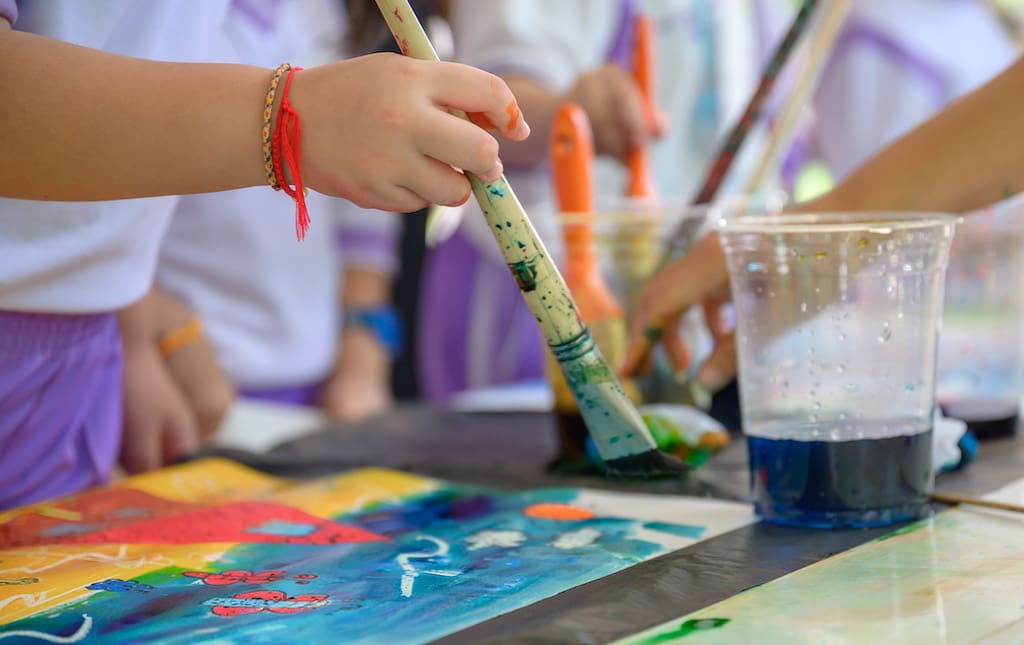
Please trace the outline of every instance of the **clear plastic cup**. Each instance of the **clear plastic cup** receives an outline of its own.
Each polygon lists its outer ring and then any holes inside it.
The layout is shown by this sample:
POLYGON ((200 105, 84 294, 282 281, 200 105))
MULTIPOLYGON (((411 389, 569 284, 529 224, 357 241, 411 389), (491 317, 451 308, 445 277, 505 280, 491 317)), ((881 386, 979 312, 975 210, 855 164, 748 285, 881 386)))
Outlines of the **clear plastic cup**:
POLYGON ((936 396, 945 415, 963 420, 980 439, 1010 435, 1016 432, 1022 388, 1021 355, 1024 291, 1024 200, 1018 198, 967 216, 957 230, 952 245, 946 281, 942 337, 939 344, 939 373, 936 396))
POLYGON ((737 327, 739 380, 744 430, 748 438, 753 492, 758 515, 772 522, 814 527, 877 526, 924 516, 933 486, 932 430, 938 333, 943 299, 943 279, 956 217, 942 214, 852 213, 724 217, 717 222, 727 255, 737 327))
MULTIPOLYGON (((750 196, 729 196, 709 205, 694 205, 678 200, 648 200, 629 198, 603 199, 594 213, 561 213, 556 217, 563 226, 586 222, 590 224, 602 276, 624 311, 628 312, 645 284, 658 270, 666 256, 676 257, 684 253, 695 241, 714 230, 715 219, 727 214, 753 211, 779 213, 787 202, 786 192, 778 190, 766 190, 750 196)), ((691 369, 685 374, 677 374, 660 347, 655 349, 655 369, 651 375, 636 382, 637 390, 626 388, 636 400, 651 403, 685 403, 707 408, 711 395, 697 386, 694 377, 699 366, 712 349, 712 340, 706 331, 701 309, 695 306, 680 319, 681 333, 692 353, 691 369)), ((623 336, 622 343, 602 350, 613 361, 624 358, 625 340, 623 336)), ((566 270, 561 243, 550 245, 562 271, 566 270)), ((559 393, 559 377, 549 369, 549 376, 559 393)))

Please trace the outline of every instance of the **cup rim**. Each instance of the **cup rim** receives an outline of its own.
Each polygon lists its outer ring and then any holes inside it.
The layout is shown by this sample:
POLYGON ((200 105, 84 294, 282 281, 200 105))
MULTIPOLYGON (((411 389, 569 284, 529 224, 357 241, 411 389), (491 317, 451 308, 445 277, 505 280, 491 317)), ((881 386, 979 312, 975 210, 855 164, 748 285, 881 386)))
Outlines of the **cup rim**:
POLYGON ((563 224, 603 223, 608 222, 629 222, 638 215, 656 215, 655 219, 667 219, 681 223, 688 220, 710 220, 731 209, 741 209, 745 213, 768 212, 775 213, 780 212, 789 196, 782 190, 758 191, 748 195, 728 195, 709 202, 696 204, 681 197, 656 197, 614 196, 597 199, 593 211, 566 211, 556 208, 552 210, 563 224))
POLYGON ((867 232, 887 234, 893 231, 929 228, 954 224, 962 221, 963 217, 951 213, 920 211, 844 211, 824 212, 769 214, 762 215, 748 214, 720 217, 715 226, 721 233, 822 233, 867 232))

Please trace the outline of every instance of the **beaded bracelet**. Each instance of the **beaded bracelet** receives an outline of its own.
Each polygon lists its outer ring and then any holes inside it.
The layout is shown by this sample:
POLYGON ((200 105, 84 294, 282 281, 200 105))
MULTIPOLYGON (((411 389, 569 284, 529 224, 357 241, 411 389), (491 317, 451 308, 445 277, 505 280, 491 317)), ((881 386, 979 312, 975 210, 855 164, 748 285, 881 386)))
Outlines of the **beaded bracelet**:
POLYGON ((268 183, 275 190, 282 190, 281 185, 277 178, 274 168, 274 163, 272 149, 272 117, 274 101, 279 83, 283 75, 291 69, 291 64, 283 63, 275 69, 266 97, 263 118, 262 139, 265 171, 268 183))

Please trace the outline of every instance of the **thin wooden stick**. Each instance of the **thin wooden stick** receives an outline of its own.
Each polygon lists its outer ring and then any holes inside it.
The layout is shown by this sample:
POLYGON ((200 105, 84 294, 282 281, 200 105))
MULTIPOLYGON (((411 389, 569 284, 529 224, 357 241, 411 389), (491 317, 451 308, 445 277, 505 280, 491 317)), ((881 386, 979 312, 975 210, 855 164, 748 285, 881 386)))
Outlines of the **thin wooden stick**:
MULTIPOLYGON (((576 399, 584 421, 610 473, 642 475, 683 472, 689 467, 678 459, 660 452, 639 413, 627 397, 617 377, 595 344, 591 333, 583 322, 569 290, 504 176, 486 184, 467 172, 475 196, 524 298, 540 327, 547 343, 557 360, 576 399)), ((375 0, 403 53, 414 58, 437 61, 438 58, 408 0, 375 0)), ((469 120, 464 112, 452 110, 455 116, 469 120)))
POLYGON ((772 128, 755 170, 746 186, 746 194, 752 194, 763 185, 771 171, 776 167, 780 149, 790 142, 794 130, 817 85, 826 62, 851 6, 851 0, 833 0, 823 7, 823 13, 809 36, 802 66, 772 128))
POLYGON ((994 501, 951 493, 935 492, 930 496, 933 501, 953 505, 963 504, 993 509, 1013 512, 1024 513, 1024 506, 1002 502, 994 501))
POLYGON ((790 28, 777 48, 762 75, 758 85, 750 99, 743 114, 734 126, 708 171, 694 200, 695 204, 709 203, 715 198, 738 152, 758 118, 768 97, 778 77, 805 30, 818 0, 803 0, 790 28))

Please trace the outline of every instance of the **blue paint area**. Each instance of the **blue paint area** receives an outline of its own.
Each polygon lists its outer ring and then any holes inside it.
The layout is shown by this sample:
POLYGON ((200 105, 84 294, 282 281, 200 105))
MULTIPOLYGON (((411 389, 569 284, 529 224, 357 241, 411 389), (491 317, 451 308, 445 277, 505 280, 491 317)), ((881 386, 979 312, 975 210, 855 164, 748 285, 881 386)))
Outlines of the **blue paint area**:
POLYGON ((53 526, 39 533, 42 535, 54 537, 57 536, 82 534, 92 532, 104 527, 98 524, 70 523, 53 526))
POLYGON ((259 534, 289 536, 306 536, 311 534, 316 531, 318 527, 312 524, 297 523, 279 520, 272 520, 261 525, 253 527, 247 529, 246 532, 259 534))
POLYGON ((89 590, 100 591, 106 591, 118 593, 132 592, 133 591, 144 593, 148 593, 153 587, 148 584, 139 583, 134 581, 127 581, 115 578, 89 584, 85 588, 89 590))
POLYGON ((703 535, 705 531, 705 527, 693 525, 677 524, 673 524, 662 522, 649 522, 642 525, 647 529, 666 533, 695 540, 699 540, 703 535))
POLYGON ((492 195, 496 197, 502 198, 506 196, 505 191, 499 186, 492 186, 488 188, 488 192, 492 195))
MULTIPOLYGON (((472 486, 453 485, 421 496, 378 505, 370 510, 335 518, 387 536, 392 541, 329 545, 273 544, 246 543, 233 547, 206 570, 287 571, 282 579, 262 584, 209 585, 182 574, 182 568, 170 567, 134 578, 127 584, 153 587, 148 593, 103 593, 63 606, 59 610, 5 625, 4 629, 36 629, 50 634, 73 633, 85 612, 96 621, 87 641, 99 643, 150 642, 191 644, 200 641, 247 643, 305 642, 396 643, 428 641, 544 599, 664 552, 664 545, 633 537, 641 526, 678 535, 695 536, 702 528, 610 518, 564 521, 526 516, 523 511, 533 504, 575 504, 578 490, 558 487, 510 494, 472 486), (561 535, 585 527, 601 535, 592 544, 563 550, 552 545, 561 535), (523 541, 475 548, 482 532, 524 535, 523 541), (248 608, 253 613, 225 616, 212 613, 217 606, 248 608), (275 592, 274 597, 253 597, 253 592, 275 592), (326 605, 309 597, 326 595, 326 605), (297 579, 298 574, 314 574, 315 578, 297 579), (410 593, 403 597, 403 578, 410 593), (295 607, 303 608, 290 614, 283 611, 295 607)), ((266 524, 261 529, 293 530, 299 525, 279 526, 266 524)))

